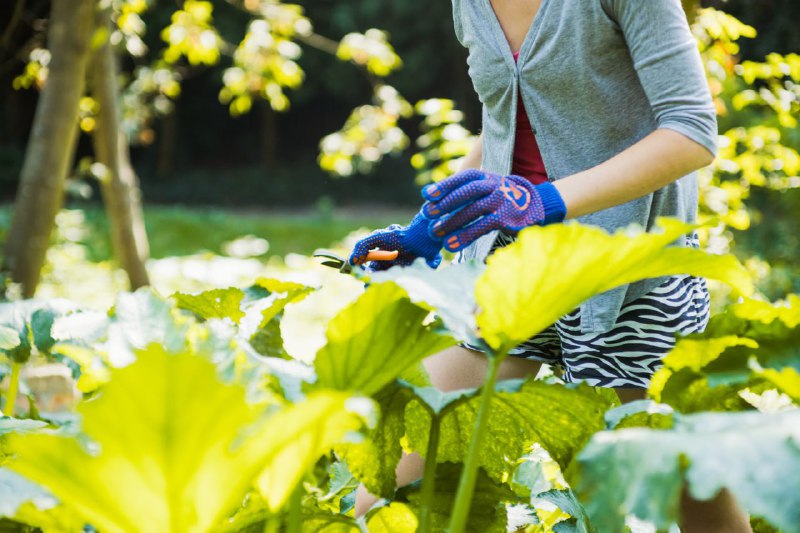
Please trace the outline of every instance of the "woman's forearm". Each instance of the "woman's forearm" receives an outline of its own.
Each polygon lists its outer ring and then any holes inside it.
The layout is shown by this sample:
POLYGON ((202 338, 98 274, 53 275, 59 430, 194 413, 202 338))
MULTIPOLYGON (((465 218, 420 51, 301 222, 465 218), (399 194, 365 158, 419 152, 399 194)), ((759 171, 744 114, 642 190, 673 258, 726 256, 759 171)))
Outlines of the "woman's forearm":
POLYGON ((667 129, 659 129, 604 163, 554 182, 567 207, 567 218, 574 218, 622 204, 657 190, 685 175, 710 164, 714 158, 707 149, 678 132, 667 129))
POLYGON ((483 138, 481 133, 477 138, 475 143, 469 153, 462 158, 457 172, 460 172, 472 168, 481 168, 482 160, 482 156, 483 138))

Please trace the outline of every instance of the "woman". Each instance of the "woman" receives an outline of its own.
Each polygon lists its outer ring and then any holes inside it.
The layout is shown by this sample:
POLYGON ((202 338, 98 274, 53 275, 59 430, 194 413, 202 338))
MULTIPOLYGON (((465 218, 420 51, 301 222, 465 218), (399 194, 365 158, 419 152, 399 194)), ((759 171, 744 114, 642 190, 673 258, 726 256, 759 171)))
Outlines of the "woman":
MULTIPOLYGON (((423 257, 433 267, 439 264, 441 247, 458 252, 458 260, 483 259, 498 247, 508 244, 522 227, 574 219, 612 231, 636 223, 650 230, 659 215, 694 221, 697 208, 697 169, 710 164, 716 155, 717 124, 700 57, 679 0, 452 0, 456 36, 468 50, 469 73, 483 106, 482 135, 456 175, 422 190, 427 203, 407 227, 391 226, 358 242, 349 261, 361 265, 370 249, 399 250, 396 261, 369 265, 377 270, 423 257)), ((537 373, 542 362, 563 367, 565 380, 615 388, 623 401, 642 398, 653 372, 674 342, 674 334, 702 331, 708 319, 708 295, 704 280, 689 275, 645 280, 598 295, 516 350, 502 364, 498 379, 523 378, 537 373)), ((433 355, 424 362, 434 385, 443 390, 480 386, 486 371, 486 356, 464 345, 433 355)), ((707 503, 683 497, 683 532, 750 532, 748 521, 726 491, 707 503)), ((404 455, 397 469, 399 486, 421 477, 424 460, 417 454, 404 455)), ((356 515, 364 513, 375 500, 362 487, 357 494, 356 515)), ((697 246, 693 235, 676 245, 697 246)))

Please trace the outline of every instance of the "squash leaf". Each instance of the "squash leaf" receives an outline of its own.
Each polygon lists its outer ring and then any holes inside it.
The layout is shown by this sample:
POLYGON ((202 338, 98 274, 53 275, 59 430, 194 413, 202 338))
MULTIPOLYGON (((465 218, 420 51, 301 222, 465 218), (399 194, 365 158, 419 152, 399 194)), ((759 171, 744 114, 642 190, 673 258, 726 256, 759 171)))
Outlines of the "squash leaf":
MULTIPOLYGON (((162 531, 185 532, 210 530, 240 502, 258 473, 273 467, 275 461, 307 457, 308 448, 300 443, 296 451, 291 448, 300 434, 330 435, 329 427, 320 420, 336 411, 362 421, 362 416, 347 410, 348 394, 322 392, 274 414, 256 424, 257 408, 246 403, 244 387, 220 383, 214 366, 202 357, 187 353, 171 355, 155 343, 137 354, 137 361, 130 366, 112 371, 112 378, 97 398, 79 405, 83 430, 90 441, 49 434, 14 435, 8 440, 14 456, 8 467, 45 487, 62 502, 99 530, 110 532, 162 531)), ((295 472, 284 470, 287 484, 298 476, 295 472)), ((350 418, 343 422, 345 432, 356 426, 350 418)), ((302 469, 306 462, 298 462, 296 468, 302 469)), ((287 470, 292 465, 279 465, 287 470)))
POLYGON ((354 302, 343 310, 328 324, 327 343, 317 354, 314 365, 318 376, 318 385, 328 388, 356 391, 366 395, 373 395, 403 372, 430 355, 451 346, 455 343, 453 338, 435 329, 434 325, 422 325, 429 312, 411 302, 405 291, 393 283, 373 284, 354 302))
POLYGON ((521 231, 517 241, 489 256, 487 269, 477 282, 476 296, 480 311, 477 320, 481 335, 494 350, 514 347, 544 329, 591 297, 623 284, 647 278, 679 274, 692 274, 721 280, 729 284, 742 294, 749 295, 753 289, 752 281, 743 266, 732 256, 709 255, 697 249, 669 246, 677 239, 692 230, 692 226, 669 219, 660 219, 660 232, 629 237, 623 232, 610 235, 601 229, 577 224, 558 224, 545 227, 531 227, 521 231))
MULTIPOLYGON (((489 415, 487 433, 493 437, 483 443, 479 457, 479 464, 493 480, 500 481, 514 469, 516 460, 526 454, 534 442, 540 443, 563 468, 594 432, 605 428, 603 414, 611 404, 587 386, 571 388, 560 385, 549 385, 540 381, 528 380, 516 391, 501 391, 494 394, 489 415)), ((465 459, 475 423, 480 397, 472 397, 445 411, 441 423, 437 462, 459 462, 465 459)), ((406 429, 410 448, 423 454, 426 450, 430 420, 428 410, 415 402, 409 404, 406 415, 406 429)))
POLYGON ((214 289, 195 294, 176 293, 171 296, 177 302, 177 307, 191 312, 203 319, 209 319, 216 318, 220 319, 227 318, 231 319, 236 324, 245 315, 240 306, 245 295, 241 289, 231 287, 224 289, 214 289))
POLYGON ((651 522, 660 530, 679 520, 679 502, 684 480, 695 499, 711 499, 721 488, 726 488, 755 515, 762 517, 787 533, 800 532, 800 434, 800 409, 772 414, 752 412, 738 413, 707 413, 676 416, 673 430, 634 428, 596 434, 578 456, 572 485, 583 502, 594 526, 601 531, 622 531, 627 513, 651 522))
MULTIPOLYGON (((466 531, 477 533, 505 533, 507 521, 506 502, 516 502, 517 498, 508 486, 491 479, 483 470, 479 468, 469 517, 467 521, 466 531)), ((434 504, 432 508, 431 531, 446 531, 453 506, 463 465, 458 463, 442 462, 436 466, 436 484, 434 490, 434 504)), ((398 489, 396 500, 409 503, 417 514, 421 506, 421 488, 419 482, 398 489)))

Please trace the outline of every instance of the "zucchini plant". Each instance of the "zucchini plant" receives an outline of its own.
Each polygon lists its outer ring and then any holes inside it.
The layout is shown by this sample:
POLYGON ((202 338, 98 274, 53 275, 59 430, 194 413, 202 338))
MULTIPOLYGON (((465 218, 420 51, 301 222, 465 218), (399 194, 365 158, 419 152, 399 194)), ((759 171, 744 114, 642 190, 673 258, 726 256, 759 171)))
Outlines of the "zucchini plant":
MULTIPOLYGON (((432 270, 420 263, 366 276, 367 290, 328 322, 327 341, 310 364, 293 359, 284 348, 281 320, 291 306, 316 293, 314 288, 282 280, 258 280, 251 286, 161 297, 148 289, 121 295, 108 314, 72 308, 51 320, 49 354, 72 363, 85 396, 72 418, 42 416, 42 421, 0 418, 1 483, 14 487, 0 514, 18 523, 55 531, 90 525, 100 531, 505 531, 511 523, 536 531, 621 531, 630 515, 664 528, 678 520, 675 496, 686 483, 694 495, 703 499, 726 487, 753 513, 786 532, 798 531, 796 475, 774 476, 770 490, 754 496, 764 477, 750 475, 761 461, 778 459, 773 468, 791 472, 800 459, 796 428, 798 299, 783 306, 747 301, 714 318, 704 334, 680 340, 653 381, 650 402, 620 407, 614 392, 561 383, 557 378, 497 381, 497 369, 509 350, 543 329, 593 295, 642 278, 687 273, 720 279, 744 297, 753 290, 745 269, 733 258, 670 245, 691 227, 666 220, 656 232, 612 235, 575 224, 526 229, 515 243, 491 256, 487 265, 459 264, 432 270), (485 346, 489 363, 485 381, 480 388, 443 393, 431 385, 421 362, 430 355, 462 341, 485 346), (397 490, 394 471, 404 450, 420 452, 427 460, 423 480, 397 490), (354 490, 358 483, 383 498, 364 518, 352 518, 354 490), (769 392, 787 397, 786 412, 770 415, 759 401, 769 392), (709 456, 707 442, 725 442, 719 457, 709 456), (746 452, 740 468, 729 468, 732 458, 746 452), (657 450, 658 463, 641 459, 649 450, 657 450), (720 408, 743 413, 698 413, 720 408), (757 428, 758 441, 746 439, 757 428)), ((7 321, 0 340, 9 359, 26 328, 7 321)))

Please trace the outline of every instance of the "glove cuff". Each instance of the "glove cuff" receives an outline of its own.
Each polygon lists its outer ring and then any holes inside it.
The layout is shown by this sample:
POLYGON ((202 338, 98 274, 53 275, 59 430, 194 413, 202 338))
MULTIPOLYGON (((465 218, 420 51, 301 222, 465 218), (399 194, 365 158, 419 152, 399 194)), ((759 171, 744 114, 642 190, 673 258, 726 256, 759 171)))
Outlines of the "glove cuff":
POLYGON ((534 186, 541 199, 545 215, 542 225, 562 222, 566 216, 566 206, 561 195, 555 186, 550 181, 534 186))

